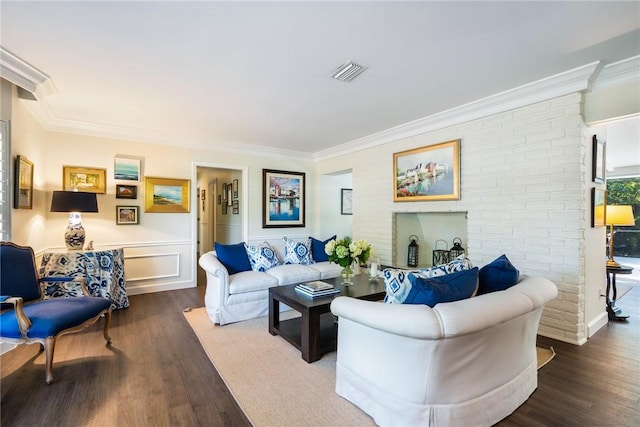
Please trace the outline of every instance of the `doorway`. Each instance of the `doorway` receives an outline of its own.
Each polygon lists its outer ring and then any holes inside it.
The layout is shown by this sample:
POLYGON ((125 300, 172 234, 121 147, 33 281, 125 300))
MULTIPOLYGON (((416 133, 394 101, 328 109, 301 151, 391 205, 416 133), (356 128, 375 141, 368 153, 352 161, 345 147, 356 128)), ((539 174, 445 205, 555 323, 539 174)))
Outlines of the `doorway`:
MULTIPOLYGON (((197 196, 195 222, 196 238, 195 251, 197 260, 204 253, 213 250, 214 242, 226 244, 236 243, 247 240, 247 226, 248 222, 246 184, 247 168, 208 163, 196 163, 195 170, 196 196, 197 196)), ((197 265, 196 277, 198 286, 207 285, 204 271, 197 265)))

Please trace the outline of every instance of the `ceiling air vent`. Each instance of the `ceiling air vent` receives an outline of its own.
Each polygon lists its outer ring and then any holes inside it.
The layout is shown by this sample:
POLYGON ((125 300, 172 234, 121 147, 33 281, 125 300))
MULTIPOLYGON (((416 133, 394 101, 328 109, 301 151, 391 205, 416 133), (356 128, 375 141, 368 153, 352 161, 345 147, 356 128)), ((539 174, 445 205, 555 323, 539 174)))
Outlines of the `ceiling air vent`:
POLYGON ((358 64, 352 61, 350 61, 337 68, 331 75, 331 77, 337 80, 348 82, 352 81, 356 77, 368 68, 358 64))

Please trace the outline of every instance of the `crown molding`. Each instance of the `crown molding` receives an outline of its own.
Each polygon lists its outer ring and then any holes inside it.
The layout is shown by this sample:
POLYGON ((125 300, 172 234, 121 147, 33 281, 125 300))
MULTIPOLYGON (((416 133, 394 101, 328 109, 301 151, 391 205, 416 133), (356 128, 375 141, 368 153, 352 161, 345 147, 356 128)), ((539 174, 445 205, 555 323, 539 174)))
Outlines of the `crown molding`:
POLYGON ((41 99, 45 96, 52 94, 56 92, 55 86, 49 76, 21 59, 0 45, 0 76, 19 87, 31 92, 37 99, 41 99))
POLYGON ((315 153, 314 160, 319 161, 377 146, 484 117, 577 92, 590 90, 594 79, 600 71, 602 67, 600 60, 577 68, 502 92, 407 123, 315 153))
POLYGON ((230 141, 207 141, 197 140, 184 135, 178 135, 150 130, 81 121, 57 117, 44 98, 37 102, 25 102, 24 105, 31 114, 47 131, 91 136, 103 138, 128 140, 154 144, 176 146, 175 141, 179 141, 186 146, 193 149, 214 150, 223 152, 247 155, 254 155, 258 154, 273 157, 280 157, 297 158, 303 160, 314 161, 311 153, 246 144, 230 141))
POLYGON ((604 66, 593 85, 592 90, 597 90, 602 88, 621 84, 632 81, 640 81, 640 55, 633 57, 604 66))

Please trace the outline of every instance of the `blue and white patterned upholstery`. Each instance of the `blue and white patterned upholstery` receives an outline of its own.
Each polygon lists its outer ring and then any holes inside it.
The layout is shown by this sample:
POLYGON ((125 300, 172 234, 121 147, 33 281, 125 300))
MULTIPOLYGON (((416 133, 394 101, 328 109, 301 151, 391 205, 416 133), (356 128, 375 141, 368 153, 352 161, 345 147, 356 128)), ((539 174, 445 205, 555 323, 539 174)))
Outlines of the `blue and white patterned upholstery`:
POLYGON ((308 265, 316 263, 312 258, 309 240, 305 243, 301 242, 297 242, 288 238, 285 235, 284 239, 285 245, 285 251, 284 264, 297 264, 308 265))
MULTIPOLYGON (((111 309, 127 308, 129 304, 126 288, 123 248, 93 251, 49 252, 44 253, 39 271, 40 277, 84 277, 90 294, 94 296, 106 298, 112 302, 111 309)), ((58 281, 48 282, 44 279, 42 283, 43 289, 43 298, 48 299, 63 296, 67 297, 82 296, 82 292, 79 284, 73 282, 63 283, 58 281)))
POLYGON ((276 253, 267 242, 258 246, 244 245, 253 271, 265 271, 273 267, 280 265, 280 262, 276 253))
POLYGON ((422 278, 431 278, 445 275, 473 268, 472 263, 465 255, 461 255, 453 261, 449 263, 418 270, 408 270, 388 268, 383 271, 383 275, 385 282, 385 289, 386 293, 384 301, 388 303, 403 303, 411 291, 412 285, 409 275, 413 275, 422 278))

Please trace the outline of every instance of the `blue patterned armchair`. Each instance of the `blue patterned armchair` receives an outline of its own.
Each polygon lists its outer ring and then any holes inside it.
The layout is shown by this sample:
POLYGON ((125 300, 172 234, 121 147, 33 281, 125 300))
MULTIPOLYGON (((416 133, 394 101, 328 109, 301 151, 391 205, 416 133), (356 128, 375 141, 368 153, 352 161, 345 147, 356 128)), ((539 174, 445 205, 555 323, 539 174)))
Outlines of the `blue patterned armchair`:
POLYGON ((47 385, 52 382, 53 358, 56 340, 61 335, 79 331, 91 325, 104 315, 105 319, 103 332, 108 346, 111 341, 108 330, 111 313, 111 303, 108 299, 90 296, 82 282, 83 293, 87 296, 48 299, 43 301, 40 282, 45 281, 77 281, 72 278, 38 278, 33 250, 29 247, 24 247, 8 242, 0 242, 0 301, 2 305, 2 311, 0 315, 0 340, 16 344, 27 344, 40 343, 41 352, 44 348, 46 358, 45 369, 45 378, 47 385))

